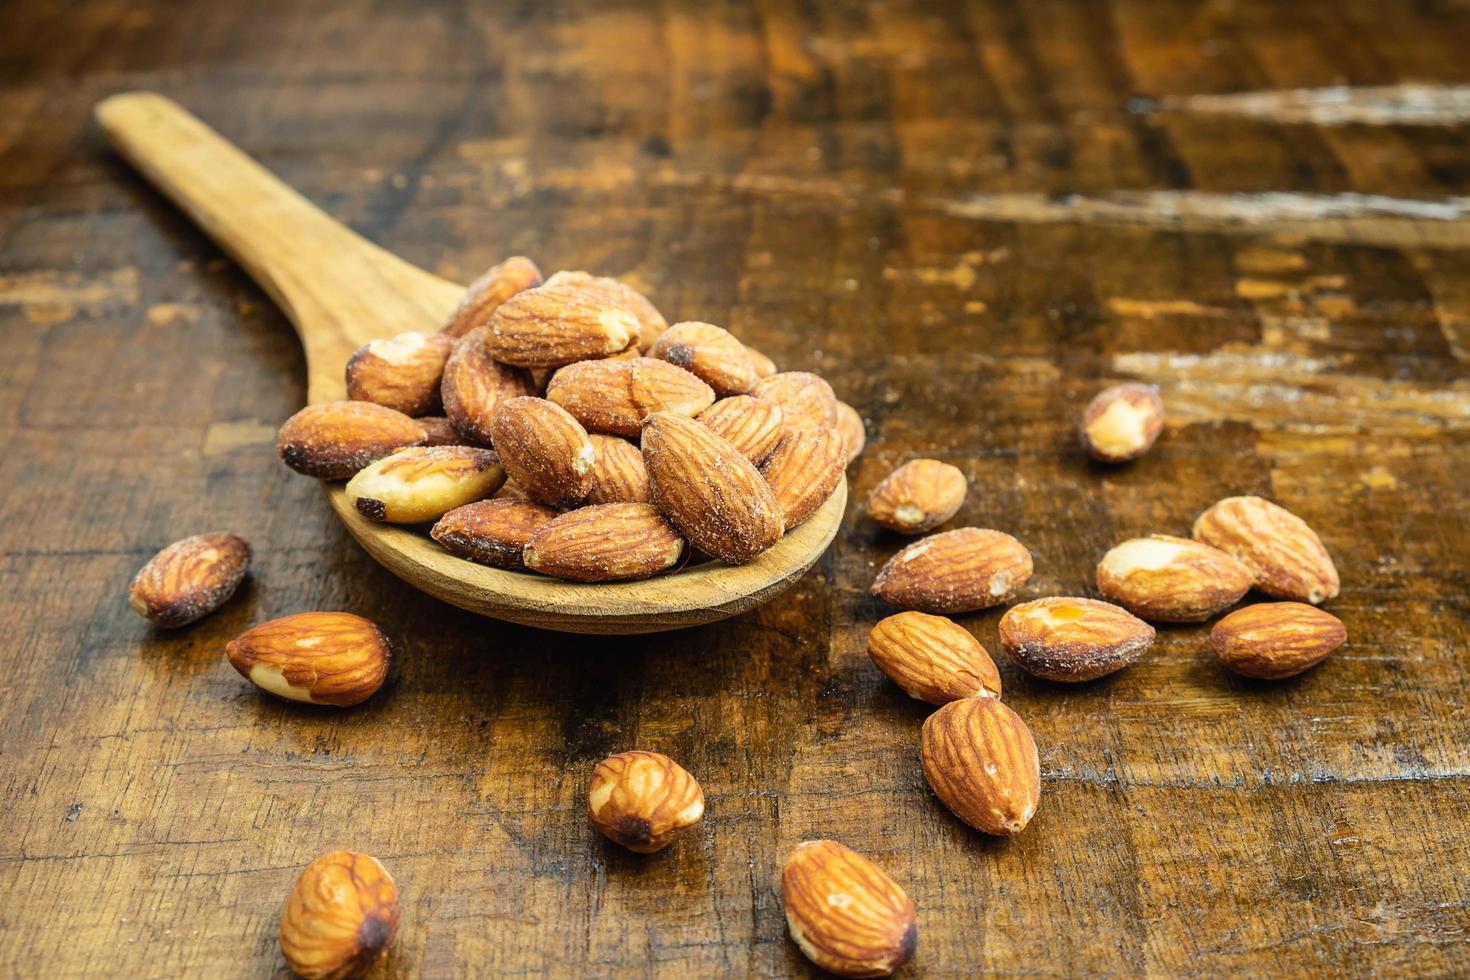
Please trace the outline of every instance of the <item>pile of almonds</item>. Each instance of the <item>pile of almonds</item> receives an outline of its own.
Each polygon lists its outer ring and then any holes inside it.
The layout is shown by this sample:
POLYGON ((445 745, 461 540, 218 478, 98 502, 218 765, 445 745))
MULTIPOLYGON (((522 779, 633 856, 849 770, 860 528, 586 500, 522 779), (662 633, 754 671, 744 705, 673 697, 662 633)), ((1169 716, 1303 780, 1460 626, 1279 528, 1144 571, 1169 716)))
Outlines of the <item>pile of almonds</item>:
POLYGON ((771 360, 714 324, 693 321, 670 324, 645 297, 619 281, 582 272, 559 272, 544 281, 531 260, 515 256, 478 278, 439 334, 409 333, 368 343, 346 365, 347 400, 310 406, 290 418, 279 431, 278 453, 290 468, 322 480, 347 480, 346 492, 360 513, 377 522, 423 525, 447 552, 470 561, 585 583, 646 578, 691 560, 691 550, 733 564, 749 562, 813 515, 832 494, 865 440, 861 421, 821 377, 807 372, 778 372, 771 360))

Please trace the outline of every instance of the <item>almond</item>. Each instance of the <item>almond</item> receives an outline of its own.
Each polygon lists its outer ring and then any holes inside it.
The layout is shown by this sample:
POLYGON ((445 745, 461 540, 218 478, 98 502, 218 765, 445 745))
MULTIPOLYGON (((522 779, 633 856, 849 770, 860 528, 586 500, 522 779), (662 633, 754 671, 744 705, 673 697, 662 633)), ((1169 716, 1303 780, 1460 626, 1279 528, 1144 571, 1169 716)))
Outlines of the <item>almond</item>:
POLYGON ((938 705, 966 697, 1001 697, 1001 680, 996 665, 985 649, 970 632, 947 618, 911 611, 905 611, 879 621, 868 635, 868 653, 876 666, 911 697, 938 705))
POLYGON ((504 403, 497 412, 492 429, 493 441, 507 475, 534 499, 554 507, 568 507, 579 503, 589 492, 596 451, 584 428, 561 407, 547 400, 521 396, 504 403))
POLYGON ((758 379, 765 378, 778 373, 778 368, 772 359, 757 349, 746 345, 745 350, 758 379))
POLYGON ((435 520, 454 508, 489 496, 504 482, 504 472, 494 452, 471 446, 440 446, 403 449, 374 463, 359 472, 346 485, 346 494, 360 513, 373 520, 399 524, 409 524, 435 520))
POLYGON ((350 399, 371 402, 395 409, 409 416, 429 415, 441 407, 440 386, 446 363, 456 345, 454 339, 448 335, 408 332, 393 337, 373 340, 357 350, 348 361, 345 372, 347 394, 350 399))
POLYGON ((334 851, 317 858, 300 873, 281 913, 277 940, 286 963, 297 976, 311 980, 341 980, 363 976, 385 957, 396 936, 400 919, 398 895, 393 879, 378 860, 362 852, 334 851))
POLYGON ((239 673, 260 688, 287 700, 347 707, 362 703, 378 690, 385 678, 392 650, 385 635, 368 619, 344 612, 310 612, 290 615, 257 625, 229 643, 226 652, 230 663, 239 673))
POLYGON ((784 372, 771 375, 758 381, 751 391, 753 396, 774 402, 782 408, 786 424, 791 427, 804 426, 823 426, 835 428, 838 421, 837 400, 829 384, 817 375, 807 372, 784 372))
POLYGON ((1143 656, 1155 637, 1155 629, 1117 605, 1092 599, 1067 597, 1048 597, 1016 605, 1003 614, 998 627, 1003 650, 1017 665, 1033 675, 1054 681, 1079 682, 1101 677, 1131 665, 1143 656))
POLYGON ((845 444, 835 429, 824 427, 801 427, 787 430, 778 446, 760 466, 760 471, 773 490, 788 530, 805 522, 826 502, 842 479, 845 466, 845 444))
POLYGON ((641 446, 650 481, 650 497, 695 548, 735 565, 749 560, 778 542, 784 532, 783 516, 773 492, 757 468, 732 445, 698 422, 670 413, 657 413, 649 418, 643 430, 641 446))
POLYGON ((443 416, 425 416, 417 419, 426 432, 426 438, 423 444, 429 446, 444 446, 465 444, 465 440, 451 420, 443 416))
POLYGON ((495 413, 502 404, 513 398, 530 395, 534 388, 529 372, 499 363, 492 355, 489 328, 477 328, 461 338, 446 364, 441 385, 442 399, 446 414, 464 438, 482 445, 490 445, 492 441, 492 426, 495 413))
POLYGON ((588 792, 588 816, 594 828, 610 840, 638 853, 652 853, 667 847, 679 833, 698 822, 704 811, 704 795, 697 779, 668 757, 656 752, 636 750, 613 755, 603 760, 593 771, 588 792))
POLYGON ((974 697, 952 701, 931 714, 922 727, 921 760, 926 779, 940 801, 965 823, 990 835, 1015 835, 1024 829, 1035 813, 1041 790, 1038 752, 1031 731, 1015 712, 995 698, 974 697))
POLYGON ((542 282, 542 274, 531 259, 521 256, 513 256, 494 266, 472 283, 442 329, 443 333, 451 337, 461 337, 476 329, 488 326, 496 309, 509 298, 525 290, 539 286, 542 282))
POLYGON ((638 320, 638 336, 637 349, 647 352, 667 325, 667 321, 654 305, 643 294, 624 283, 611 277, 597 277, 582 271, 562 271, 554 274, 546 283, 554 287, 573 286, 591 290, 615 304, 630 310, 638 320))
POLYGON ((131 582, 128 597, 130 605, 140 614, 160 627, 175 628, 189 624, 211 613, 231 597, 246 574, 251 557, 251 547, 241 538, 226 531, 196 535, 177 541, 160 551, 139 570, 131 582))
POLYGON ((882 567, 872 587, 872 594, 901 607, 939 614, 972 611, 1006 602, 1033 573, 1031 553, 1012 536, 996 530, 968 527, 931 535, 904 547, 882 567))
POLYGON ((590 431, 632 437, 640 435, 643 420, 655 412, 668 412, 693 417, 708 408, 714 400, 714 392, 707 384, 681 368, 654 358, 585 360, 557 370, 548 383, 546 397, 564 408, 590 431))
POLYGON ((684 542, 655 506, 648 503, 612 503, 583 507, 565 513, 538 528, 524 548, 523 559, 527 568, 554 577, 584 582, 603 582, 646 578, 674 566, 683 555, 684 542))
POLYGON ((1346 628, 1338 618, 1311 605, 1297 602, 1279 602, 1252 605, 1230 614, 1215 624, 1210 635, 1211 644, 1226 667, 1243 676, 1260 679, 1281 679, 1297 675, 1318 664, 1346 641, 1346 628))
POLYGON ((363 401, 337 401, 307 406, 289 418, 279 430, 276 450, 287 466, 300 473, 323 480, 344 480, 374 461, 400 448, 421 444, 427 437, 424 427, 413 419, 393 409, 363 401))
POLYGON ((591 472, 591 486, 584 500, 586 505, 626 502, 649 502, 647 471, 639 448, 627 440, 612 436, 593 433, 589 435, 597 456, 591 472))
POLYGON ((866 434, 862 418, 855 408, 845 402, 839 401, 837 407, 837 430, 843 436, 845 447, 846 463, 851 464, 861 453, 866 443, 866 434))
POLYGON ((902 533, 913 534, 926 532, 946 522, 958 512, 967 494, 968 484, 964 474, 957 467, 932 459, 917 459, 904 464, 895 470, 874 489, 868 501, 868 515, 876 523, 902 533))
POLYGON ((783 434, 783 413, 776 403, 744 395, 719 400, 698 415, 697 419, 733 445, 752 462, 759 465, 774 451, 783 434))
POLYGON ((497 568, 517 570, 524 568, 523 549, 538 528, 557 517, 557 511, 531 501, 512 499, 478 500, 456 508, 446 513, 431 529, 431 537, 453 555, 497 568))
POLYGON ((497 308, 491 319, 489 344, 496 360, 515 366, 530 368, 551 368, 586 359, 606 357, 620 352, 637 342, 640 326, 635 313, 625 304, 599 291, 557 281, 555 276, 548 284, 516 294, 497 308))
POLYGON ((664 331, 648 351, 649 356, 665 361, 685 369, 707 383, 720 397, 747 393, 758 379, 745 347, 733 335, 716 325, 697 321, 688 321, 675 324, 664 331))
POLYGON ((1255 588, 1269 595, 1317 604, 1337 596, 1340 589, 1339 575, 1331 557, 1314 531, 1300 518, 1276 504, 1257 496, 1238 496, 1222 499, 1199 516, 1194 525, 1192 536, 1233 556, 1253 573, 1255 588))
POLYGON ((912 958, 919 942, 916 907, 906 892, 873 862, 834 840, 812 840, 799 844, 784 863, 781 879, 782 898, 790 935, 805 956, 822 969, 844 977, 876 977, 889 975, 912 958))
POLYGON ((1166 622, 1200 622, 1234 605, 1249 589, 1254 578, 1250 570, 1226 553, 1197 541, 1164 535, 1153 535, 1123 542, 1106 553, 1096 570, 1097 589, 1107 598, 1117 602, 1142 619, 1166 622))
POLYGON ((1080 428, 1082 441, 1089 454, 1101 461, 1111 463, 1126 462, 1140 457, 1150 449, 1158 437, 1163 425, 1163 405, 1156 386, 1128 383, 1107 388, 1094 397, 1084 412, 1080 428))

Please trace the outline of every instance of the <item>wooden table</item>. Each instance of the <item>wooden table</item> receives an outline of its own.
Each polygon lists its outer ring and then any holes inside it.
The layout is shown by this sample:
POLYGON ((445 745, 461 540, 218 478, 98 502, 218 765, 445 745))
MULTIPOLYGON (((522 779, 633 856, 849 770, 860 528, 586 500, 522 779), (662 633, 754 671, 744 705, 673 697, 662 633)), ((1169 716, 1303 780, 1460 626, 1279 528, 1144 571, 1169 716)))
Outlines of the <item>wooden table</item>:
MULTIPOLYGON (((299 867, 326 849, 351 846, 382 858, 403 889, 403 932, 382 975, 804 975, 775 887, 778 862, 798 840, 830 835, 871 856, 907 888, 921 910, 921 950, 906 974, 1463 974, 1470 969, 1470 381, 1470 8, 1462 3, 1115 0, 1093 3, 638 5, 89 1, 0 7, 0 487, 0 975, 255 977, 284 970, 275 943, 276 914, 299 867), (107 150, 88 114, 95 99, 126 88, 158 89, 192 109, 334 214, 417 264, 464 281, 507 254, 626 277, 670 315, 724 324, 789 367, 821 370, 869 422, 846 526, 822 564, 788 594, 742 619, 676 634, 601 639, 540 633, 464 614, 403 587, 352 544, 316 487, 275 460, 273 431, 303 400, 303 362, 285 319, 236 267, 107 150), (960 522, 1013 531, 1037 557, 1028 595, 1091 593, 1093 564, 1112 543, 1145 532, 1181 533, 1217 497, 1255 492, 1283 502, 1318 529, 1341 568, 1348 645, 1324 665, 1288 683, 1249 683, 1221 672, 1199 628, 1164 628, 1145 662, 1089 686, 1048 685, 1003 664, 1006 698, 1036 732, 1045 784, 1037 819, 1014 841, 972 833, 934 801, 916 761, 925 710, 877 674, 863 651, 869 625, 890 611, 867 594, 874 570, 901 543, 860 516, 865 493, 898 462, 922 454, 955 462, 973 482, 960 522), (299 610, 342 608, 378 620, 397 649, 388 685, 357 711, 316 710, 263 697, 225 664, 222 645, 252 623, 299 610), (702 825, 668 852, 640 858, 601 841, 584 823, 585 780, 599 757, 635 746, 667 751, 702 779, 710 804, 702 825), (125 605, 128 578, 159 547, 188 533, 236 529, 257 549, 251 583, 217 615, 181 632, 154 632, 125 605), (1155 452, 1123 469, 1089 466, 1075 446, 1074 418, 1095 389, 1119 377, 1159 383, 1171 416, 1155 452)), ((993 652, 999 612, 962 618, 993 652)))

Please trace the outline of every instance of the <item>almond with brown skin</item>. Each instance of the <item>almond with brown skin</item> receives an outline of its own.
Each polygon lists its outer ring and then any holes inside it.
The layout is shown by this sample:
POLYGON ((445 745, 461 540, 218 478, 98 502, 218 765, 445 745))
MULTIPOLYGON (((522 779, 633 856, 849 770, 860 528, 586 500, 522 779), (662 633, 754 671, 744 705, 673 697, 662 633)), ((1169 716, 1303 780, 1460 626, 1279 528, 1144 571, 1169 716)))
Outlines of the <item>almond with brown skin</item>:
POLYGON ((408 332, 393 337, 373 340, 357 350, 348 361, 345 372, 347 394, 350 399, 371 402, 395 409, 412 417, 431 414, 441 407, 440 386, 446 363, 456 345, 454 339, 448 335, 408 332))
POLYGON ((1001 678, 994 662, 986 650, 970 632, 948 618, 911 611, 905 611, 879 621, 868 635, 868 653, 876 666, 911 697, 938 705, 962 698, 978 696, 1000 698, 1001 678))
POLYGON ((323 480, 344 480, 374 461, 400 448, 421 444, 428 437, 424 427, 415 420, 393 409, 364 401, 338 401, 307 406, 286 421, 278 432, 277 451, 284 463, 297 472, 323 480))
POLYGON ((784 531, 783 516, 774 494, 762 474, 735 447, 698 422, 670 413, 659 413, 649 417, 642 434, 641 447, 649 477, 651 499, 694 547, 734 565, 748 561, 777 543, 784 531))
POLYGON ((1165 622, 1200 622, 1234 605, 1249 589, 1254 578, 1249 569, 1222 551, 1194 540, 1162 535, 1127 540, 1107 552, 1095 571, 1098 589, 1106 597, 1144 619, 1165 622))
POLYGON ((454 508, 490 496, 504 481, 504 472, 494 451, 470 446, 411 447, 394 453, 361 470, 346 484, 346 494, 359 512, 370 519, 387 523, 410 524, 435 520, 454 508))
POLYGON ((733 445, 748 459, 758 466, 768 458, 781 440, 784 431, 782 411, 776 403, 743 395, 718 400, 698 415, 697 419, 733 445))
POLYGON ((649 350, 649 356, 668 362, 685 369, 710 385, 720 397, 747 393, 758 380, 745 347, 733 335, 716 325, 697 321, 687 321, 675 324, 663 332, 649 350))
POLYGON ((311 980, 344 980, 361 977, 386 956, 397 934, 400 917, 396 884, 382 864, 368 854, 349 851, 334 851, 317 858, 300 873, 281 913, 277 940, 286 963, 297 976, 311 980))
POLYGON ((834 840, 811 840, 798 845, 784 863, 781 879, 782 898, 790 935, 806 957, 822 969, 843 977, 876 977, 888 976, 911 959, 918 945, 918 925, 915 905, 906 892, 873 862, 834 840))
POLYGON ((869 499, 867 508, 869 517, 878 524, 901 533, 914 534, 926 532, 946 522, 958 512, 967 494, 968 484, 964 474, 957 467, 932 459, 917 459, 904 464, 895 470, 874 489, 869 499))
POLYGON ((698 822, 704 811, 704 795, 697 779, 668 757, 656 752, 636 750, 613 755, 603 760, 593 771, 588 792, 588 816, 594 828, 610 840, 638 853, 652 853, 667 847, 679 833, 698 822))
POLYGON ((524 569, 523 549, 537 529, 558 516, 557 510, 526 500, 512 499, 480 500, 455 508, 444 515, 431 529, 431 537, 452 554, 488 566, 514 570, 524 569))
POLYGON ((450 419, 444 416, 425 416, 417 419, 426 432, 426 438, 423 444, 427 446, 441 446, 462 445, 467 442, 450 419))
POLYGON ((826 502, 842 479, 845 466, 845 444, 835 429, 814 426, 788 429, 777 447, 760 466, 760 471, 774 492, 788 530, 805 522, 826 502))
POLYGON ((385 678, 392 651, 387 639, 371 621, 345 612, 309 612, 286 616, 257 625, 227 644, 228 661, 240 674, 265 691, 292 701, 348 707, 364 702, 378 690, 385 678))
POLYGON ((653 504, 645 503, 611 503, 582 507, 563 514, 538 528, 523 549, 523 560, 527 568, 554 577, 583 582, 605 582, 646 578, 673 567, 683 555, 684 541, 653 504))
POLYGON ((1211 644, 1225 666, 1243 676, 1260 679, 1281 679, 1297 675, 1318 664, 1346 641, 1346 628, 1338 618, 1312 605, 1298 602, 1277 602, 1252 605, 1230 614, 1215 624, 1210 635, 1211 644))
POLYGON ((970 527, 930 535, 905 547, 891 558, 880 571, 872 587, 872 594, 900 607, 940 614, 973 611, 1006 602, 1033 573, 1032 556, 1017 539, 1000 531, 970 527))
POLYGON ((481 445, 490 445, 492 441, 492 426, 495 413, 502 404, 511 399, 532 394, 533 384, 530 374, 523 369, 499 363, 492 355, 489 328, 477 328, 460 339, 446 364, 441 385, 442 399, 446 414, 465 439, 481 445))
POLYGON ((547 398, 563 407, 590 431, 632 437, 640 435, 644 418, 656 412, 669 412, 692 417, 704 411, 714 400, 714 392, 707 384, 681 368, 657 359, 638 357, 585 361, 564 366, 553 375, 547 386, 547 398))
POLYGON ((214 611, 231 597, 246 574, 251 556, 250 546, 241 538, 226 531, 191 536, 167 546, 141 568, 132 580, 128 595, 129 604, 141 615, 160 627, 175 628, 194 622, 214 611))
POLYGON ((927 781, 942 803, 964 822, 990 835, 1013 835, 1022 831, 1035 814, 1041 790, 1038 752, 1031 731, 1015 712, 995 698, 971 697, 950 702, 931 714, 924 723, 921 738, 921 762, 927 781))
POLYGON ((554 287, 576 287, 590 290, 610 302, 630 310, 638 321, 638 351, 648 351, 668 324, 664 317, 646 296, 619 280, 609 277, 598 277, 582 271, 560 271, 547 280, 547 285, 554 287))
POLYGON ((1017 605, 1006 611, 998 626, 1003 650, 1019 667, 1036 676, 1059 682, 1081 682, 1101 677, 1131 665, 1142 657, 1156 636, 1154 628, 1115 604, 1085 598, 1046 597, 1017 605))
POLYGON ((637 343, 639 320, 629 307, 598 291, 577 286, 549 282, 543 286, 518 293, 499 306, 491 318, 489 344, 495 359, 503 363, 526 368, 552 368, 582 360, 606 357, 620 352, 637 343))
POLYGON ((778 368, 772 359, 757 349, 746 345, 746 354, 754 369, 757 379, 765 378, 778 373, 778 368))
POLYGON ((838 421, 837 400, 829 384, 819 376, 808 372, 784 372, 771 375, 758 381, 750 393, 756 397, 774 402, 782 408, 786 424, 791 427, 806 426, 824 426, 835 429, 838 421))
POLYGON ((647 471, 639 448, 627 440, 618 437, 592 433, 589 437, 595 449, 596 457, 591 473, 591 486, 583 502, 587 505, 627 502, 649 502, 647 471))
POLYGON ((1126 383, 1107 388, 1094 397, 1084 412, 1080 428, 1082 441, 1090 455, 1102 462, 1119 463, 1133 460, 1147 452, 1157 439, 1163 424, 1163 405, 1155 386, 1133 383, 1126 383))
POLYGON ((450 337, 461 337, 476 329, 488 326, 496 309, 514 295, 542 284, 542 274, 531 259, 521 256, 513 256, 492 267, 469 286, 466 293, 441 330, 450 337))
POLYGON ((861 453, 866 443, 866 434, 863 421, 857 410, 847 403, 839 401, 837 408, 837 429, 844 439, 846 463, 851 464, 861 453))
POLYGON ((1192 537, 1232 555, 1253 573, 1255 587, 1268 595, 1317 604, 1336 597, 1340 590, 1339 573, 1317 534, 1299 517, 1277 504, 1256 496, 1239 496, 1223 499, 1201 514, 1194 524, 1192 537))
POLYGON ((596 451, 584 428, 561 407, 547 400, 531 397, 519 397, 504 403, 497 412, 492 427, 493 441, 507 475, 534 499, 554 507, 565 508, 581 503, 590 489, 596 451))

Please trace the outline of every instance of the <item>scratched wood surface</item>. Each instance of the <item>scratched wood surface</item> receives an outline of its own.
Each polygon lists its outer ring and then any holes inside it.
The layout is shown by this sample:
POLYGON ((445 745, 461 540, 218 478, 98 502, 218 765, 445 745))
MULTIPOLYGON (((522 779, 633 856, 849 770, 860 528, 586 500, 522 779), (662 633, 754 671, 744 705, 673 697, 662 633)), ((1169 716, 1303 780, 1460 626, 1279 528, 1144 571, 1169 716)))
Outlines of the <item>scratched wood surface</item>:
MULTIPOLYGON (((297 869, 327 848, 360 848, 382 858, 403 889, 403 933, 380 975, 804 976, 808 967, 787 938, 775 881, 779 859, 801 838, 832 835, 872 857, 910 891, 921 913, 921 950, 907 973, 1461 975, 1470 969, 1470 381, 1470 5, 1459 2, 1110 2, 522 4, 89 1, 0 4, 0 833, 0 975, 252 977, 284 972, 274 941, 277 913, 297 869), (249 280, 106 149, 88 114, 98 97, 141 86, 173 96, 333 213, 412 262, 463 281, 506 254, 627 277, 671 315, 724 323, 789 367, 821 370, 869 422, 870 448, 850 471, 855 499, 832 551, 797 587, 754 613, 680 634, 601 639, 540 633, 473 617, 408 590, 355 547, 315 487, 275 461, 273 431, 304 399, 304 364, 288 324, 249 280), (1123 536, 1182 531, 1217 497, 1260 492, 1317 527, 1342 570, 1347 647, 1300 680, 1252 684, 1222 673, 1197 628, 1164 628, 1149 658, 1117 676, 1076 688, 1034 682, 1003 664, 1007 700, 1034 728, 1046 783, 1037 819, 1017 840, 986 839, 953 819, 928 793, 916 759, 923 709, 878 676, 863 653, 867 628, 887 611, 866 593, 875 569, 901 542, 861 519, 857 501, 896 463, 922 453, 960 465, 974 486, 958 520, 1014 532, 1037 556, 1028 596, 1091 592, 1093 563, 1123 536), (352 609, 381 623, 398 651, 388 684, 369 704, 346 713, 275 702, 249 688, 222 660, 223 643, 253 622, 305 609, 352 609), (661 856, 633 857, 594 837, 583 820, 585 778, 602 755, 635 746, 669 752, 702 780, 710 805, 700 828, 661 856), (257 553, 249 585, 214 617, 178 633, 154 632, 125 606, 128 578, 162 544, 216 527, 243 533, 257 553), (1154 453, 1122 470, 1089 466, 1074 447, 1073 416, 1100 384, 1124 377, 1160 384, 1171 418, 1154 453)), ((994 652, 997 612, 962 618, 994 652)))

